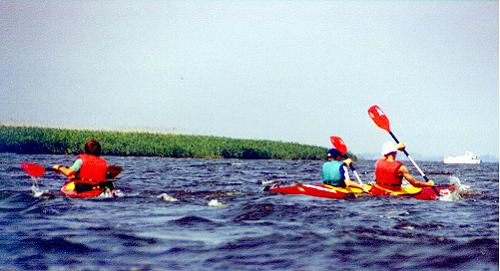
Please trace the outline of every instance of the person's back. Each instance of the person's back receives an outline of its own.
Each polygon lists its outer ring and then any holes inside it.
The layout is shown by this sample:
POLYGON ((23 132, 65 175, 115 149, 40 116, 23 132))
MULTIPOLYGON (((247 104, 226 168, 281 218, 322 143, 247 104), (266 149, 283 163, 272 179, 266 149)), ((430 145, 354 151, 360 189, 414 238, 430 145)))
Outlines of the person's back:
POLYGON ((344 175, 345 173, 343 168, 344 164, 343 162, 335 160, 331 160, 326 162, 322 165, 322 179, 325 184, 329 184, 329 185, 345 187, 344 179, 344 175))
POLYGON ((389 161, 385 159, 379 159, 376 163, 375 176, 376 184, 384 188, 395 190, 400 190, 402 182, 403 176, 399 172, 400 168, 404 163, 397 161, 389 161))
POLYGON ((353 187, 358 188, 365 192, 368 192, 363 186, 351 181, 348 171, 347 166, 353 163, 350 158, 343 160, 341 159, 345 156, 338 150, 333 148, 333 149, 328 150, 326 160, 327 158, 327 162, 323 163, 322 168, 322 179, 324 184, 340 187, 353 187))
POLYGON ((90 183, 97 184, 101 182, 105 182, 107 180, 106 176, 107 170, 107 162, 102 158, 98 156, 90 154, 83 154, 77 157, 83 161, 76 175, 76 179, 81 180, 87 181, 90 183))

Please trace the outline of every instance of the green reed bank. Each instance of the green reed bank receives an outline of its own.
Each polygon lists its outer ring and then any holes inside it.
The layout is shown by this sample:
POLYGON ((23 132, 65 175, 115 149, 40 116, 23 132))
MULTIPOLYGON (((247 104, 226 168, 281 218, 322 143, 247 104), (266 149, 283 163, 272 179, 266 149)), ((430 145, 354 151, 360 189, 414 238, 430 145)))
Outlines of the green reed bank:
POLYGON ((103 147, 103 155, 132 156, 153 156, 183 158, 229 158, 252 159, 302 159, 315 160, 324 158, 327 148, 323 147, 293 143, 265 140, 236 139, 223 137, 154 133, 156 132, 137 132, 82 130, 38 127, 20 127, 0 125, 0 152, 8 152, 26 154, 75 154, 79 153, 84 143, 89 139, 94 139, 99 141, 103 147))

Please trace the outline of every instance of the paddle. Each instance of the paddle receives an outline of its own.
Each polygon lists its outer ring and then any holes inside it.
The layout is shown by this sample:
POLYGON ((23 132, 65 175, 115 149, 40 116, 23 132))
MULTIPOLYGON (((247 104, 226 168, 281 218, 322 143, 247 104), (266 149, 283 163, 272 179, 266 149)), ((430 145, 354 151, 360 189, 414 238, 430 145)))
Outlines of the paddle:
POLYGON ((123 168, 119 166, 113 165, 107 167, 107 178, 109 179, 113 179, 120 174, 123 170, 123 168))
MULTIPOLYGON (((331 136, 330 139, 332 145, 344 155, 346 155, 348 150, 346 145, 342 139, 343 138, 341 138, 337 136, 331 136)), ((364 185, 359 176, 357 172, 352 164, 349 165, 350 168, 353 172, 358 182, 362 185, 364 185)))
MULTIPOLYGON (((54 168, 50 167, 46 168, 42 166, 35 163, 32 163, 24 162, 22 163, 21 164, 21 168, 29 175, 36 178, 40 177, 44 175, 46 171, 56 171, 54 168)), ((119 166, 113 165, 107 167, 107 178, 109 179, 113 179, 120 174, 123 170, 123 168, 119 166)))
POLYGON ((21 167, 26 173, 32 177, 37 178, 42 176, 45 174, 46 170, 55 170, 51 168, 45 168, 37 164, 33 163, 23 162, 22 164, 21 162, 21 167))
MULTIPOLYGON (((392 132, 390 128, 390 124, 389 120, 386 115, 377 105, 373 105, 368 109, 368 113, 371 118, 377 126, 388 132, 395 141, 395 142, 399 144, 399 140, 397 138, 392 132)), ((403 152, 417 169, 423 178, 427 181, 429 181, 428 177, 425 174, 416 163, 407 151, 404 148, 403 152)), ((437 195, 441 195, 439 193, 433 185, 432 188, 435 192, 437 195)))

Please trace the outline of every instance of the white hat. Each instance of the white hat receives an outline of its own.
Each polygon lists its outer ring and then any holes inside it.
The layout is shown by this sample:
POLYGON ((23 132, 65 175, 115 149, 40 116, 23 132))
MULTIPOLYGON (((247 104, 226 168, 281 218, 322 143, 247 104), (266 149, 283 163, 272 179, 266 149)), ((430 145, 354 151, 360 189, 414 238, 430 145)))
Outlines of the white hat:
POLYGON ((382 147, 382 151, 381 154, 385 156, 386 155, 390 153, 394 153, 397 152, 396 146, 391 142, 389 141, 387 142, 385 142, 382 147))

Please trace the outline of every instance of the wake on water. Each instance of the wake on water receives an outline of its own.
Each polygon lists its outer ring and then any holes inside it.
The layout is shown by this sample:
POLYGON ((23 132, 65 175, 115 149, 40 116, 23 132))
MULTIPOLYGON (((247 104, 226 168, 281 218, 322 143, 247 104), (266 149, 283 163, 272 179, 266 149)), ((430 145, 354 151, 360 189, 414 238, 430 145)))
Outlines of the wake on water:
POLYGON ((455 176, 449 176, 449 184, 455 186, 455 190, 453 191, 449 191, 448 189, 444 189, 440 191, 441 196, 440 196, 439 200, 444 201, 456 201, 462 199, 462 196, 469 193, 470 191, 470 186, 465 185, 461 184, 461 182, 459 178, 455 176))
POLYGON ((39 178, 31 177, 32 183, 31 190, 33 194, 33 197, 38 198, 43 197, 47 198, 54 197, 54 193, 48 190, 43 190, 39 188, 38 182, 37 179, 39 178))
POLYGON ((50 190, 41 190, 38 186, 38 185, 34 183, 31 187, 31 189, 33 193, 33 197, 37 198, 44 197, 53 197, 54 195, 54 193, 49 191, 50 190))

